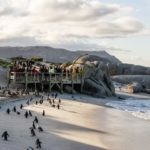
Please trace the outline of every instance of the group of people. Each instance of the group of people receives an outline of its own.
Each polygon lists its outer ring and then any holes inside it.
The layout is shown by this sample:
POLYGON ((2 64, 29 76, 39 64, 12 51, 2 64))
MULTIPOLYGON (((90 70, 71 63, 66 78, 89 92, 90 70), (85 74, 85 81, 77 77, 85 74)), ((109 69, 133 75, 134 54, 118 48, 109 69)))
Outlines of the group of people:
POLYGON ((40 65, 40 63, 36 63, 30 60, 18 60, 14 61, 10 67, 10 72, 26 72, 24 71, 35 73, 61 73, 63 71, 60 64, 56 64, 50 65, 48 66, 41 63, 40 65))
POLYGON ((46 80, 49 79, 49 74, 51 74, 53 76, 55 74, 63 73, 64 75, 75 74, 73 75, 78 74, 82 75, 83 73, 83 68, 78 66, 79 67, 73 67, 63 66, 63 64, 54 64, 36 63, 32 61, 26 60, 27 61, 23 60, 18 60, 17 62, 17 60, 13 62, 12 66, 10 66, 10 75, 12 71, 13 72, 27 72, 36 79, 39 78, 39 79, 42 78, 46 80))
MULTIPOLYGON (((34 119, 33 119, 31 127, 30 128, 29 127, 30 131, 32 137, 36 137, 36 130, 40 133, 44 131, 44 129, 39 125, 39 121, 38 117, 33 115, 31 111, 30 110, 27 110, 24 112, 24 116, 27 120, 30 116, 32 118, 34 116, 34 119)), ((60 100, 59 98, 57 105, 56 104, 56 99, 58 95, 57 93, 53 93, 51 96, 51 98, 49 94, 48 93, 47 100, 50 104, 53 107, 57 106, 58 109, 60 109, 61 98, 60 100)), ((17 110, 16 106, 12 106, 14 107, 12 109, 8 108, 7 107, 6 112, 8 115, 12 112, 11 111, 17 114, 18 115, 22 114, 21 113, 21 111, 24 107, 23 103, 22 105, 21 103, 20 106, 18 110, 17 110)), ((35 142, 36 147, 37 149, 41 149, 42 147, 42 142, 38 137, 35 142)), ((40 99, 40 100, 33 102, 32 104, 35 103, 35 105, 42 105, 44 101, 44 97, 42 95, 40 99)), ((3 132, 1 137, 6 141, 7 141, 9 136, 8 131, 5 131, 3 132)), ((26 105, 30 105, 33 100, 32 96, 28 101, 27 99, 26 105)), ((44 117, 46 114, 45 110, 43 110, 41 115, 44 117)), ((30 146, 26 149, 29 150, 34 150, 34 148, 30 146)))

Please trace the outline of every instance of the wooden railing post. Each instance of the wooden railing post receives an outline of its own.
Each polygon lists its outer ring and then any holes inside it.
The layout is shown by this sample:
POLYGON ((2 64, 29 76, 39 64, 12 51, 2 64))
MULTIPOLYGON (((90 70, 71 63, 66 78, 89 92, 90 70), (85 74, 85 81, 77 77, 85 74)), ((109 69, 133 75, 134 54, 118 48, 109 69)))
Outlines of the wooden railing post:
POLYGON ((14 76, 13 83, 15 86, 16 82, 16 72, 14 72, 14 76))
POLYGON ((25 72, 25 89, 29 88, 28 87, 28 74, 29 73, 25 72))
POLYGON ((49 75, 49 91, 51 94, 51 72, 49 75))
POLYGON ((73 74, 71 74, 71 81, 72 89, 72 93, 73 95, 74 85, 73 78, 73 74))
POLYGON ((63 95, 63 71, 61 74, 61 92, 63 95))

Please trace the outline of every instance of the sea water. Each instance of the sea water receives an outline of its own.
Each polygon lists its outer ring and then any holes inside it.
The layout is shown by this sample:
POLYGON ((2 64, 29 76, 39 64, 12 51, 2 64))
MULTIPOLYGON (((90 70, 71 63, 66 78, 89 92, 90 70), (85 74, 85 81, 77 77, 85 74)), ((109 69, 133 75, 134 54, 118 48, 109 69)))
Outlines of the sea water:
POLYGON ((113 107, 117 109, 129 112, 136 117, 147 120, 150 120, 150 100, 145 100, 143 99, 137 100, 130 98, 130 99, 119 101, 112 101, 107 103, 106 105, 113 107))

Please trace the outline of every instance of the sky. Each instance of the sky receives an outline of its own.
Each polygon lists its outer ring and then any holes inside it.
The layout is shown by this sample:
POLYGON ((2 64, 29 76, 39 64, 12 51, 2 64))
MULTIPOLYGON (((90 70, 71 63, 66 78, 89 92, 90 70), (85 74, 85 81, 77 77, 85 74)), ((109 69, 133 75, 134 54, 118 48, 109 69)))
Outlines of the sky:
POLYGON ((150 52, 150 21, 149 17, 150 13, 150 0, 0 0, 0 46, 28 46, 43 45, 61 48, 65 48, 71 50, 105 50, 111 54, 119 58, 122 62, 148 66, 150 67, 150 58, 149 60, 150 52))

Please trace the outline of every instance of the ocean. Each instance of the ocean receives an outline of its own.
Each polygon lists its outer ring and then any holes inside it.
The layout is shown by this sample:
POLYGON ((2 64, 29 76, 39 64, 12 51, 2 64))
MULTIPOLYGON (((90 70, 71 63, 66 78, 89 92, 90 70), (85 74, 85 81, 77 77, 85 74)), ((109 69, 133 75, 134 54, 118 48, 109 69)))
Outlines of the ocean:
POLYGON ((109 106, 113 107, 120 110, 126 111, 130 113, 136 117, 147 120, 150 120, 150 100, 141 99, 135 100, 137 99, 128 98, 130 99, 119 101, 112 101, 107 103, 106 105, 109 106))

